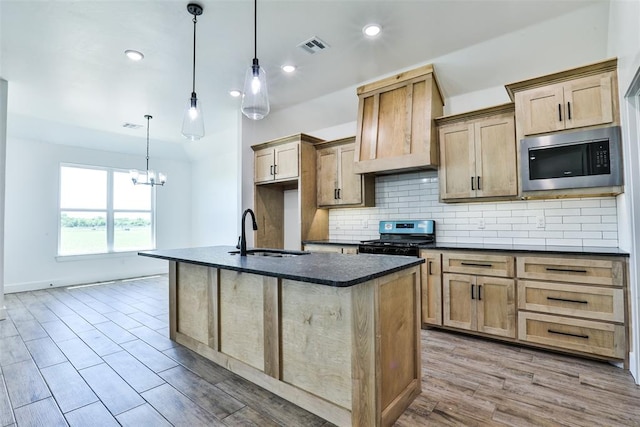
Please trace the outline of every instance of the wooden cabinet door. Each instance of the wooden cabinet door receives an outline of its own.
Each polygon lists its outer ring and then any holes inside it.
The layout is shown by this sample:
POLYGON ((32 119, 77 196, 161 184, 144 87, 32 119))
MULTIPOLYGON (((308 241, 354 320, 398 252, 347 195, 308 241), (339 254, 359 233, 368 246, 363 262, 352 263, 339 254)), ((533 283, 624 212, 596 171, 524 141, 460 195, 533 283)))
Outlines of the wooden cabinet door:
POLYGON ((322 149, 317 152, 317 206, 331 206, 337 203, 336 195, 336 191, 338 187, 337 177, 338 173, 337 167, 338 163, 337 157, 338 151, 336 147, 322 149))
POLYGON ((516 94, 516 107, 518 110, 517 114, 522 120, 523 131, 524 135, 530 135, 561 130, 565 129, 565 115, 564 106, 563 83, 527 90, 516 94))
POLYGON ((275 178, 273 171, 274 157, 274 148, 266 148, 261 150, 256 151, 254 156, 255 164, 254 171, 255 169, 254 181, 255 183, 271 181, 275 178))
POLYGON ((338 157, 337 161, 338 173, 338 183, 337 187, 339 191, 337 204, 358 204, 362 203, 362 176, 354 172, 354 167, 355 143, 343 146, 338 149, 338 157))
POLYGON ((566 129, 609 123, 613 122, 612 83, 612 72, 599 75, 586 77, 565 83, 564 98, 566 105, 566 129))
POLYGON ((425 259, 425 263, 421 265, 421 305, 422 323, 434 325, 442 325, 442 290, 441 267, 441 254, 435 252, 421 251, 421 257, 425 259))
POLYGON ((512 113, 499 116, 476 122, 474 131, 476 156, 475 161, 475 179, 476 197, 517 196, 517 167, 515 133, 515 121, 512 113))
POLYGON ((473 176, 475 181, 475 163, 474 130, 473 124, 461 124, 459 125, 447 126, 440 128, 439 133, 441 164, 439 177, 440 185, 440 195, 443 200, 475 197, 475 190, 472 189, 471 180, 473 176))
POLYGON ((515 283, 513 279, 498 278, 482 276, 477 276, 476 280, 477 292, 476 296, 477 312, 477 331, 504 337, 515 338, 516 334, 516 310, 515 283))
POLYGON ((443 274, 443 321, 444 325, 473 331, 477 330, 477 322, 475 296, 475 276, 464 275, 460 274, 443 274))
POLYGON ((276 180, 281 180, 295 178, 299 176, 299 158, 298 153, 299 143, 294 142, 275 147, 274 170, 276 180))

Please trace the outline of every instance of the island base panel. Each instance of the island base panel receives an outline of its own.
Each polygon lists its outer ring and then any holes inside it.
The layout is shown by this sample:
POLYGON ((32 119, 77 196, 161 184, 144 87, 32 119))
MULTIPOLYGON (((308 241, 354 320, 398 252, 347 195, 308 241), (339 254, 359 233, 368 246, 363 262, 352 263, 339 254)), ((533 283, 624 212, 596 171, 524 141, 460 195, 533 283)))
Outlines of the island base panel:
POLYGON ((349 287, 335 287, 232 271, 180 262, 170 268, 170 336, 176 341, 212 361, 250 381, 339 426, 390 426, 420 392, 420 291, 419 267, 413 267, 349 287))

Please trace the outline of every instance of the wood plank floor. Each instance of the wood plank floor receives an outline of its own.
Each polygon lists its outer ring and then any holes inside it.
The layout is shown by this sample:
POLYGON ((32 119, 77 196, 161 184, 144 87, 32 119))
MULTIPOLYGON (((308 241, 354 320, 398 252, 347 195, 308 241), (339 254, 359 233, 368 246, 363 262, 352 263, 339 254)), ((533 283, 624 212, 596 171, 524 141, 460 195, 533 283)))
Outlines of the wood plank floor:
MULTIPOLYGON (((0 322, 0 426, 191 426, 331 426, 322 419, 289 403, 227 371, 168 339, 168 281, 166 275, 83 287, 53 289, 6 295, 9 318, 0 322)), ((438 330, 424 330, 422 334, 422 393, 395 423, 399 426, 640 426, 640 390, 628 372, 608 364, 508 345, 438 330)))

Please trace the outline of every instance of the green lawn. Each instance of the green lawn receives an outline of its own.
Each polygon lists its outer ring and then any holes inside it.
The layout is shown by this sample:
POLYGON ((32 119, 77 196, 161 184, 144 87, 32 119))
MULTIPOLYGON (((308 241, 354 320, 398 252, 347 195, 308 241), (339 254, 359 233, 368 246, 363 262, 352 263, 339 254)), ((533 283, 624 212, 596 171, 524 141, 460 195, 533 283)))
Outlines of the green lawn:
MULTIPOLYGON (((61 254, 103 253, 107 252, 107 247, 106 228, 102 227, 93 228, 87 227, 62 227, 61 232, 61 254)), ((143 227, 115 228, 114 240, 115 250, 147 249, 151 247, 151 237, 150 226, 143 227)))

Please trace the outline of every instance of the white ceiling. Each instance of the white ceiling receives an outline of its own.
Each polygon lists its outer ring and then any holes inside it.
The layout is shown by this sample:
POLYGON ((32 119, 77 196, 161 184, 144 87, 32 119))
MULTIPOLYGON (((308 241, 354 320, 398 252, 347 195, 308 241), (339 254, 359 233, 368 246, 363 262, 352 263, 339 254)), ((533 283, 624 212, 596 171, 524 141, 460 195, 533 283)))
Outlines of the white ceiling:
MULTIPOLYGON (((144 137, 144 130, 123 129, 123 122, 145 124, 144 114, 153 114, 151 138, 180 143, 185 141, 180 134, 183 109, 191 92, 192 17, 186 10, 187 1, 164 0, 144 1, 54 1, 0 0, 0 77, 9 81, 9 128, 51 130, 50 139, 64 139, 64 129, 71 127, 108 133, 115 139, 144 137), (125 48, 143 51, 146 59, 135 64, 124 56, 125 48)), ((498 0, 347 1, 317 0, 259 0, 258 5, 258 56, 267 73, 272 112, 390 73, 585 7, 605 0, 498 0), (326 51, 311 56, 295 46, 315 35, 331 45, 326 51), (374 40, 364 38, 360 29, 371 21, 383 25, 383 34, 374 40), (293 63, 299 68, 294 75, 284 75, 279 68, 285 62, 293 63)), ((225 126, 223 112, 240 107, 240 101, 227 95, 231 88, 241 89, 245 72, 253 56, 253 0, 199 0, 205 12, 198 19, 196 90, 203 103, 206 131, 210 134, 225 126)), ((495 69, 467 70, 467 74, 457 72, 455 81, 438 74, 440 82, 447 97, 483 89, 506 83, 496 79, 495 69)))

